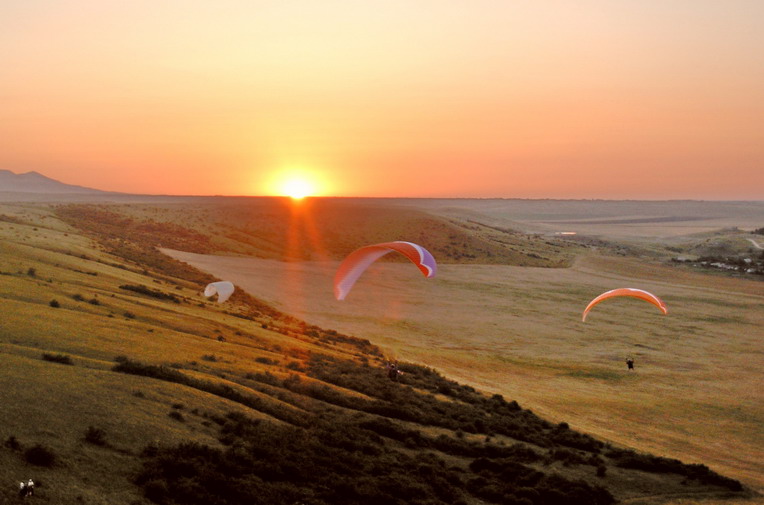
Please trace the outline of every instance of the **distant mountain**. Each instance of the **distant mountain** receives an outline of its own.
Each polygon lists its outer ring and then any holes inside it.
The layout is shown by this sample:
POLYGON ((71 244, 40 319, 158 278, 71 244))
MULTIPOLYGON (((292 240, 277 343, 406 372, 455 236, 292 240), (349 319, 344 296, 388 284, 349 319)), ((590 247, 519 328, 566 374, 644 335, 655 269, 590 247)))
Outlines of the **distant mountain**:
POLYGON ((0 170, 0 192, 36 193, 39 194, 103 194, 107 192, 99 190, 75 185, 66 184, 56 180, 52 179, 34 171, 21 174, 17 174, 7 170, 0 170))

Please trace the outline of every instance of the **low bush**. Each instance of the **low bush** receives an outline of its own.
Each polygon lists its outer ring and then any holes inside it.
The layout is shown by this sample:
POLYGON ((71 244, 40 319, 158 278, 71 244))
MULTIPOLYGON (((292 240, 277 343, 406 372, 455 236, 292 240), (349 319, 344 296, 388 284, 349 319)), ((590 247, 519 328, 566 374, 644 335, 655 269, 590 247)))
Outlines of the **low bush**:
POLYGON ((27 462, 33 465, 44 467, 54 467, 56 460, 56 456, 52 449, 42 445, 37 444, 24 451, 24 457, 27 462))
POLYGON ((22 448, 22 446, 15 436, 11 435, 5 440, 4 445, 7 448, 13 451, 20 451, 22 448))
POLYGON ((158 290, 150 288, 144 285, 131 285, 127 284, 125 285, 120 285, 119 288, 125 290, 131 291, 158 299, 163 300, 168 300, 178 304, 182 301, 178 297, 173 294, 168 294, 158 290))
POLYGON ((436 505, 465 503, 466 493, 453 484, 461 482, 457 472, 446 467, 442 460, 430 455, 414 458, 392 449, 385 450, 378 437, 358 428, 337 430, 336 426, 318 422, 308 430, 279 426, 230 414, 221 428, 221 439, 228 447, 222 450, 192 443, 144 451, 144 467, 136 482, 144 488, 145 496, 158 503, 173 503, 181 505, 216 503, 220 505, 309 503, 313 505, 389 504, 436 505), (163 489, 173 489, 171 498, 163 493, 163 489))
POLYGON ((99 446, 103 446, 107 445, 106 438, 106 432, 102 429, 93 426, 89 426, 85 433, 84 438, 85 441, 91 444, 99 446))
POLYGON ((42 353, 42 359, 48 361, 63 364, 69 365, 73 365, 72 359, 68 356, 63 354, 59 354, 53 355, 54 354, 42 353))
POLYGON ((687 465, 676 459, 655 456, 622 449, 611 449, 606 455, 614 460, 616 466, 623 468, 634 469, 655 473, 674 473, 697 481, 703 484, 720 486, 733 491, 740 491, 744 488, 739 481, 720 475, 701 464, 691 464, 687 465))

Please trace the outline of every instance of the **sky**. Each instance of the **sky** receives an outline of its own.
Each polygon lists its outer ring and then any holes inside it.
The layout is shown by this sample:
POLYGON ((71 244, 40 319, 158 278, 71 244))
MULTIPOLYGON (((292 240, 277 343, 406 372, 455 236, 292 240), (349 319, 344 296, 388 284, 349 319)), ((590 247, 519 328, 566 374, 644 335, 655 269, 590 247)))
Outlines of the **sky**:
POLYGON ((0 4, 0 168, 20 173, 34 170, 63 182, 113 191, 154 194, 282 195, 289 180, 306 194, 340 196, 763 200, 764 188, 764 2, 758 0, 609 0, 605 1, 437 0, 161 0, 108 1, 104 0, 3 0, 0 4))

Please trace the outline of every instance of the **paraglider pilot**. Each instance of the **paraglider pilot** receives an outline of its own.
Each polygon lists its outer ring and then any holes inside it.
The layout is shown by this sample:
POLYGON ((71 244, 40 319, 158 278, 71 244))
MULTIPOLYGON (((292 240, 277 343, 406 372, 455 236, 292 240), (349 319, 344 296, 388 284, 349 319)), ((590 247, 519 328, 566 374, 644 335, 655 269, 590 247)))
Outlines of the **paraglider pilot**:
POLYGON ((387 372, 388 376, 391 380, 396 381, 398 380, 398 376, 402 374, 404 372, 401 372, 398 368, 397 362, 395 363, 388 362, 387 367, 387 372))

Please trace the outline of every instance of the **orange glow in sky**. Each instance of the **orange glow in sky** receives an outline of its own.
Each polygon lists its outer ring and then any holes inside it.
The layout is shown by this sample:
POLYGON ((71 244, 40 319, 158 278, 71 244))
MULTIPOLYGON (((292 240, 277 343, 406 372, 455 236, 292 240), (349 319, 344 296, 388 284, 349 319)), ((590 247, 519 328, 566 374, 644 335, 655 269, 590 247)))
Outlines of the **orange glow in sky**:
POLYGON ((58 2, 0 1, 0 168, 19 173, 34 170, 67 183, 123 192, 171 194, 272 195, 292 193, 346 196, 439 197, 763 199, 764 193, 764 5, 760 0, 655 2, 624 1, 532 2, 437 0, 362 2, 354 0, 281 0, 189 2, 183 0, 114 2, 87 0, 58 2), (279 186, 285 181, 275 176, 291 159, 313 168, 300 191, 279 186))

